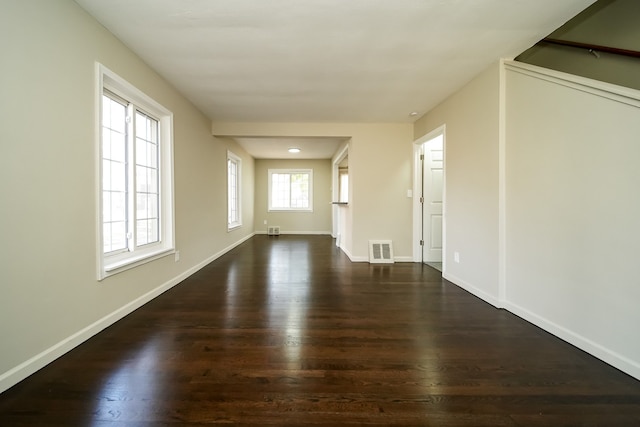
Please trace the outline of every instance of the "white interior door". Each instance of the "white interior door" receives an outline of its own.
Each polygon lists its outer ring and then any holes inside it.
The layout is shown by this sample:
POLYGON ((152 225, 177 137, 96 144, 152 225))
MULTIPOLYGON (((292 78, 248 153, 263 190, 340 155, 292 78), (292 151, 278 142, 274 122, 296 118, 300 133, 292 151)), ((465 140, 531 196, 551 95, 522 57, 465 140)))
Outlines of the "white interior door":
POLYGON ((443 135, 441 134, 423 144, 424 161, 423 166, 423 243, 423 262, 442 262, 443 232, 443 186, 444 172, 443 168, 444 164, 443 135))

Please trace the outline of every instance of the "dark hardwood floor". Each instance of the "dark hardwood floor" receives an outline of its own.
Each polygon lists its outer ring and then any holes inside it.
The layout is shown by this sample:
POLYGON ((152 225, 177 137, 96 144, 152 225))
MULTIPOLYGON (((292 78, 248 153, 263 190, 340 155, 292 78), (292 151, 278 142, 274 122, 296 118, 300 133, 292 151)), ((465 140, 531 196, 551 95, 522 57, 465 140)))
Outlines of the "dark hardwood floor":
POLYGON ((351 263, 327 236, 256 236, 0 396, 0 426, 202 426, 216 424, 263 426, 324 425, 483 426, 640 426, 640 382, 507 312, 496 309, 441 278, 438 270, 418 264, 371 265, 367 263, 351 263))

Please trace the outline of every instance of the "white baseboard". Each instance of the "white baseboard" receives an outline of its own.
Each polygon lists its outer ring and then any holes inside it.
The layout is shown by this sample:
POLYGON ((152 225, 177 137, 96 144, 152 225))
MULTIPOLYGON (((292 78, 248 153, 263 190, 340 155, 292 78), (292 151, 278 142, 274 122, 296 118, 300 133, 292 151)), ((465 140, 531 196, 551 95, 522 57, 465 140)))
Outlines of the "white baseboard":
POLYGON ((340 248, 347 256, 351 262, 368 262, 368 256, 364 257, 357 257, 350 253, 344 246, 340 246, 340 248))
POLYGON ((250 235, 222 250, 177 276, 100 319, 29 359, 0 375, 0 393, 6 390, 39 370, 100 332, 189 277, 213 261, 247 240, 254 235, 250 235))
MULTIPOLYGON (((331 236, 331 232, 329 231, 285 231, 281 230, 279 234, 282 235, 326 235, 331 236)), ((263 231, 256 231, 255 234, 260 235, 266 235, 268 231, 264 230, 261 230, 263 231)))
POLYGON ((605 347, 583 336, 561 326, 526 309, 516 304, 506 301, 504 305, 505 309, 548 332, 622 371, 640 380, 640 364, 605 347))
POLYGON ((464 289, 469 292, 475 296, 492 305, 497 308, 502 308, 502 305, 499 299, 469 283, 453 275, 443 272, 442 277, 447 280, 464 289))
MULTIPOLYGON (((355 256, 343 247, 341 245, 340 248, 347 256, 351 262, 369 262, 369 256, 355 256)), ((401 263, 409 262, 414 263, 412 256, 398 256, 394 258, 394 262, 401 263)))
POLYGON ((615 352, 583 336, 563 327, 516 304, 507 301, 503 301, 452 275, 443 272, 443 278, 464 289, 479 298, 497 308, 503 308, 512 313, 586 352, 620 370, 640 380, 640 363, 637 362, 615 352))

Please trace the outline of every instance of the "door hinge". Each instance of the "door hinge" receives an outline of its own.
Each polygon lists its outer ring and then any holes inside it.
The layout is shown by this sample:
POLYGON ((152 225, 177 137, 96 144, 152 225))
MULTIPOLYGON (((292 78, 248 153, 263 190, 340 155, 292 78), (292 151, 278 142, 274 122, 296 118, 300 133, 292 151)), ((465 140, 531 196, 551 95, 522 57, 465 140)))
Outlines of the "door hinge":
POLYGON ((424 203, 424 196, 421 196, 420 199, 420 203, 424 203))
POLYGON ((424 246, 424 240, 420 240, 420 246, 424 246))
POLYGON ((422 160, 424 160, 424 154, 420 154, 420 155, 419 159, 422 160))

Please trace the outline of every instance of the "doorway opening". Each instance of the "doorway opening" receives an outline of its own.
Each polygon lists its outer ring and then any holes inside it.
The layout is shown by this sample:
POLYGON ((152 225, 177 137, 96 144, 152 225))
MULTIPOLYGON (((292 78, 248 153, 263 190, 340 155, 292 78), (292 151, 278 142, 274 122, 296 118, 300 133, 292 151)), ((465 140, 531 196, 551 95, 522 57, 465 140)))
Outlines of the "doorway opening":
POLYGON ((443 256, 444 238, 444 171, 445 127, 442 126, 414 142, 415 168, 414 188, 417 194, 414 198, 414 261, 427 264, 442 272, 445 268, 443 256))
POLYGON ((350 198, 349 191, 350 184, 349 181, 349 145, 348 143, 333 157, 332 182, 332 235, 336 240, 336 246, 344 250, 344 241, 350 231, 348 216, 348 207, 350 198))

